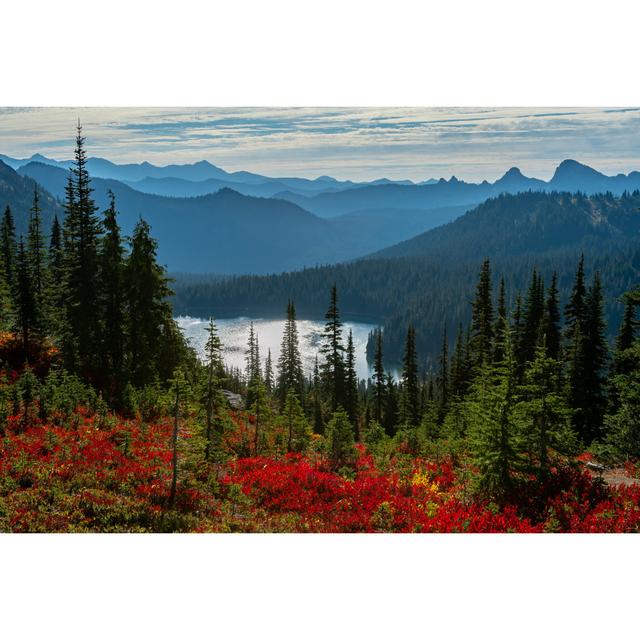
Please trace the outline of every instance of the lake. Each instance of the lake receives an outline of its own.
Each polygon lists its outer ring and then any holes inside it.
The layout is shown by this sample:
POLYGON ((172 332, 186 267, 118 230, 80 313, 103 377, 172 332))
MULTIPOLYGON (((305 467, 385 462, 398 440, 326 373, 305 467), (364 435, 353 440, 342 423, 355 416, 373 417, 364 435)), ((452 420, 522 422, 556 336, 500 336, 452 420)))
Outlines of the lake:
MULTIPOLYGON (((249 332, 250 322, 252 321, 259 340, 260 354, 263 366, 269 349, 271 350, 274 373, 280 352, 281 342, 285 319, 268 319, 240 317, 215 320, 223 348, 223 355, 226 365, 245 369, 245 354, 249 332)), ((297 320, 299 344, 303 366, 307 375, 312 374, 316 355, 319 351, 321 337, 324 326, 324 321, 308 320, 297 320)), ((356 357, 356 366, 358 377, 367 379, 372 373, 366 359, 366 346, 369 333, 378 326, 370 323, 343 321, 343 335, 345 343, 350 329, 352 330, 356 357)), ((178 316, 176 321, 197 353, 204 358, 204 350, 207 337, 206 329, 209 320, 187 316, 178 316)))

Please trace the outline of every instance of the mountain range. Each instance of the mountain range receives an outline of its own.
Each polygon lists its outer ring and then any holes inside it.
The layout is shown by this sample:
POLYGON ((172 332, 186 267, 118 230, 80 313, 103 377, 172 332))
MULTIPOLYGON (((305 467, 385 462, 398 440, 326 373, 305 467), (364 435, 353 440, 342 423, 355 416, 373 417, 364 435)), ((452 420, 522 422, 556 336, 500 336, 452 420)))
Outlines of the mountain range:
MULTIPOLYGON (((329 220, 317 216, 286 200, 246 196, 228 188, 197 197, 180 198, 161 196, 140 192, 117 180, 92 177, 95 202, 101 211, 108 206, 108 191, 115 193, 121 227, 125 234, 130 234, 140 216, 148 221, 159 244, 158 257, 172 271, 227 274, 282 272, 319 264, 325 264, 348 260, 361 256, 445 222, 465 212, 463 207, 444 208, 427 211, 411 210, 398 221, 398 211, 378 210, 367 212, 356 212, 329 220)), ((47 164, 31 161, 15 171, 3 164, 6 176, 13 174, 13 190, 19 192, 26 177, 36 181, 49 194, 62 201, 69 170, 47 164)), ((25 226, 34 189, 31 185, 22 195, 23 205, 13 207, 15 216, 25 226)))
MULTIPOLYGON (((617 195, 640 188, 640 172, 608 176, 573 160, 562 161, 549 182, 525 176, 515 167, 494 182, 469 183, 453 178, 416 184, 382 179, 371 183, 354 183, 325 176, 312 180, 301 178, 270 178, 246 171, 228 172, 206 161, 190 164, 159 167, 147 162, 120 165, 101 158, 88 159, 97 205, 103 210, 107 205, 107 191, 115 192, 123 231, 130 234, 140 215, 148 220, 159 242, 159 258, 172 271, 225 274, 272 273, 356 259, 379 252, 379 257, 413 255, 423 241, 421 234, 451 222, 488 199, 504 194, 568 191, 589 194, 608 192, 617 195)), ((6 163, 17 169, 17 175, 35 180, 54 197, 48 200, 48 215, 61 209, 55 198, 62 200, 70 161, 59 162, 37 154, 24 160, 0 156, 5 184, 11 169, 6 163)), ((19 227, 27 217, 33 190, 14 180, 13 202, 19 227)), ((472 248, 476 240, 471 233, 466 242, 472 248)), ((439 241, 426 240, 435 251, 439 241)), ((509 224, 508 210, 503 224, 509 224)), ((439 233, 450 233, 445 226, 439 233)))

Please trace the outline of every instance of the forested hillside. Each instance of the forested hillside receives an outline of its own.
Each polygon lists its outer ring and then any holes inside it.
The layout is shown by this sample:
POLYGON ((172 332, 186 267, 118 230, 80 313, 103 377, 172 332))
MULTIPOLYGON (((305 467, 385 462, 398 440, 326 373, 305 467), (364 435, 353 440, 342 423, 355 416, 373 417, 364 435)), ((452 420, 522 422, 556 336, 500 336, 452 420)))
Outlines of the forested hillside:
POLYGON ((175 307, 184 313, 203 314, 210 312, 227 315, 277 313, 284 299, 295 298, 300 313, 317 317, 323 310, 317 294, 329 282, 336 282, 347 314, 376 316, 385 326, 388 361, 399 361, 406 324, 412 322, 416 329, 416 339, 426 363, 434 361, 445 325, 451 340, 459 324, 468 322, 474 275, 484 256, 491 257, 495 273, 506 278, 508 300, 515 301, 516 292, 525 290, 532 267, 536 266, 547 283, 556 270, 561 299, 566 299, 577 260, 584 253, 588 272, 599 271, 603 282, 606 313, 610 327, 616 327, 622 313, 618 297, 636 281, 640 268, 640 243, 638 237, 640 226, 640 194, 636 192, 618 197, 608 194, 589 197, 564 193, 529 193, 501 196, 490 200, 453 222, 381 253, 406 257, 375 257, 350 263, 267 277, 240 277, 209 285, 176 285, 175 307))
POLYGON ((39 203, 44 228, 48 231, 51 227, 54 217, 57 216, 61 220, 64 214, 63 209, 59 201, 29 177, 19 175, 0 160, 0 202, 1 214, 8 206, 14 213, 15 230, 18 235, 26 235, 29 221, 29 211, 33 205, 34 191, 38 185, 39 191, 39 203))

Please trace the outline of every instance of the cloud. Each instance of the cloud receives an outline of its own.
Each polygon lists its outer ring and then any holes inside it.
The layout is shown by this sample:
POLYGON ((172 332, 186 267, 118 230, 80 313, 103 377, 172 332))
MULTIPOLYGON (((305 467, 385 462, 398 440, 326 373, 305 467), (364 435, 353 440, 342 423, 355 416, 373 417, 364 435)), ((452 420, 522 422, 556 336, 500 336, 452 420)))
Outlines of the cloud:
POLYGON ((369 179, 381 177, 421 179, 454 175, 468 180, 495 179, 511 166, 518 166, 527 174, 547 178, 562 159, 572 157, 610 174, 640 168, 640 108, 325 108, 74 108, 0 109, 0 153, 25 158, 37 151, 58 159, 71 158, 77 117, 81 118, 90 155, 105 157, 116 162, 138 162, 145 160, 159 164, 190 162, 206 159, 228 170, 248 170, 269 175, 294 175, 314 177, 323 174, 352 179, 369 179))

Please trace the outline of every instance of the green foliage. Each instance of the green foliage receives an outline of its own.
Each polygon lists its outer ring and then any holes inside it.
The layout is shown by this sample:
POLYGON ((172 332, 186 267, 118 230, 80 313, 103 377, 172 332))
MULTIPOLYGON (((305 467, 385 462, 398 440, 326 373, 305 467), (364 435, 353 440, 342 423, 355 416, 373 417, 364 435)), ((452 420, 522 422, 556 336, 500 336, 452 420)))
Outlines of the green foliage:
POLYGON ((327 452, 331 466, 335 470, 354 464, 356 454, 354 434, 353 428, 349 421, 347 413, 344 409, 340 408, 332 414, 332 416, 325 429, 325 436, 327 444, 327 452))
POLYGON ((493 365, 484 364, 481 368, 479 374, 465 403, 474 464, 478 467, 478 487, 481 492, 498 500, 503 500, 514 490, 514 473, 520 466, 521 461, 517 446, 517 425, 514 414, 515 376, 515 364, 509 337, 507 338, 504 361, 493 365))

